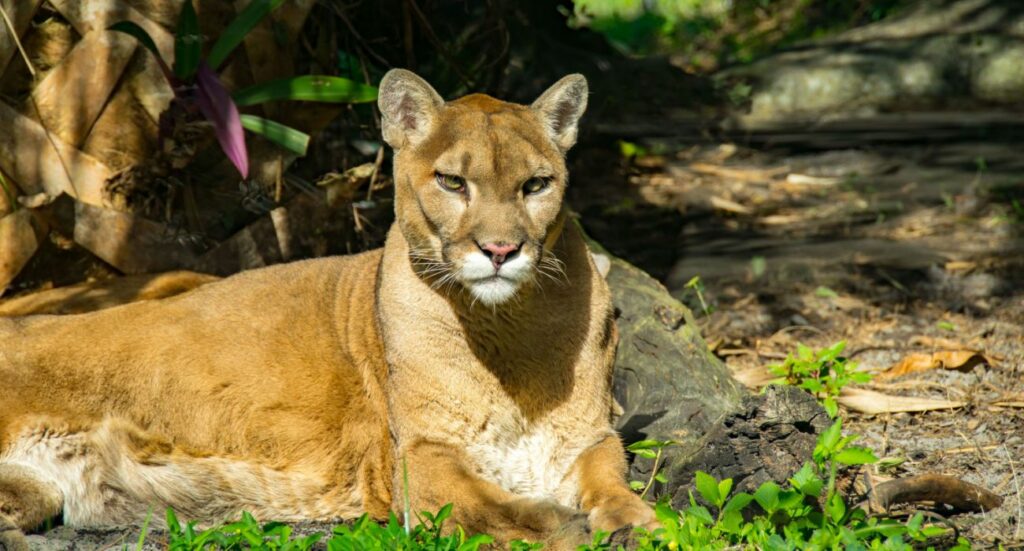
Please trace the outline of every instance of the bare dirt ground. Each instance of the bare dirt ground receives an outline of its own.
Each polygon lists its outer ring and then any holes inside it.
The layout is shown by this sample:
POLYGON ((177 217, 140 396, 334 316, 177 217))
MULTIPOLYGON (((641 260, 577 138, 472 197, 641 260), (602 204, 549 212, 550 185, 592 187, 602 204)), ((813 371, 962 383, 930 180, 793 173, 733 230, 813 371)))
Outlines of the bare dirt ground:
POLYGON ((847 431, 858 435, 892 466, 870 469, 873 480, 927 473, 950 474, 988 489, 1005 498, 1001 508, 982 514, 952 515, 950 520, 978 546, 1024 547, 1024 329, 1024 175, 1019 143, 947 140, 942 143, 867 144, 841 149, 745 146, 728 143, 686 144, 644 139, 621 149, 641 153, 630 158, 610 156, 606 148, 584 150, 577 159, 573 200, 588 231, 611 250, 657 275, 701 317, 706 339, 737 376, 755 388, 766 381, 765 366, 780 362, 801 343, 819 349, 845 339, 847 355, 878 376, 863 387, 898 399, 869 399, 868 414, 843 408, 847 431), (928 398, 924 411, 908 412, 909 402, 902 397, 928 398), (699 275, 707 310, 687 283, 699 275), (898 375, 894 367, 920 370, 898 375))

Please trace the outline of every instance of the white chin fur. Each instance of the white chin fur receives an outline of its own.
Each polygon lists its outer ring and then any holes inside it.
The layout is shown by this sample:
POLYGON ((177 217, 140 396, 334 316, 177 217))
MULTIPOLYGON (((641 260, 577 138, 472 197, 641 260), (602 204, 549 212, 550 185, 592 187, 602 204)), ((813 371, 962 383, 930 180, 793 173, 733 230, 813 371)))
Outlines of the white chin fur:
POLYGON ((505 302, 515 295, 520 285, 529 275, 532 268, 531 262, 528 256, 521 253, 502 265, 500 270, 496 272, 489 258, 481 253, 469 253, 463 260, 461 275, 465 286, 472 294, 476 300, 488 305, 495 305, 505 302))
POLYGON ((485 280, 467 283, 467 286, 474 298, 486 305, 497 305, 505 302, 514 296, 518 288, 518 284, 503 278, 496 277, 485 280))

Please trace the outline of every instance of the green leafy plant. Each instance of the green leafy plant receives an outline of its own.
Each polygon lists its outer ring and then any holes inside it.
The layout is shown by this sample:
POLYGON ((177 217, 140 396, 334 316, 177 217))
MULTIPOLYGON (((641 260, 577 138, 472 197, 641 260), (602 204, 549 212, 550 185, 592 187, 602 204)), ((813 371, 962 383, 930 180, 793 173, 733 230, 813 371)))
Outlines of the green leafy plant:
POLYGON ((838 410, 837 398, 844 387, 852 383, 865 383, 871 381, 872 375, 866 372, 858 371, 858 364, 841 356, 846 345, 846 341, 840 341, 830 347, 816 352, 800 343, 796 356, 789 354, 783 363, 768 366, 769 370, 778 377, 773 383, 792 385, 803 389, 813 394, 820 400, 830 417, 836 417, 838 410))
POLYGON ((692 289, 695 293, 698 300, 701 306, 702 311, 705 316, 709 316, 714 310, 714 308, 708 305, 705 300, 703 294, 705 288, 700 276, 695 276, 686 283, 684 287, 688 289, 692 289))
MULTIPOLYGON (((364 515, 350 525, 335 526, 325 546, 329 551, 474 551, 494 541, 489 535, 468 535, 460 526, 446 536, 442 527, 451 514, 452 506, 447 504, 436 514, 424 512, 418 517, 420 522, 414 527, 404 527, 393 513, 386 524, 381 524, 364 515)), ((292 538, 292 528, 279 522, 260 524, 250 513, 243 513, 240 521, 198 532, 193 521, 182 526, 172 510, 167 511, 167 521, 169 532, 168 550, 173 551, 229 550, 255 549, 269 551, 305 551, 313 548, 325 535, 319 534, 292 538)), ((526 551, 540 548, 535 544, 514 541, 511 548, 526 551)))
POLYGON ((232 550, 253 549, 272 551, 304 551, 312 548, 324 535, 318 534, 292 539, 292 527, 279 522, 272 522, 261 525, 250 513, 244 512, 241 519, 236 522, 202 531, 196 531, 195 522, 190 522, 182 526, 173 510, 167 509, 167 521, 169 536, 168 550, 173 551, 196 551, 210 549, 232 550))
POLYGON ((653 486, 655 482, 665 483, 667 478, 660 472, 661 462, 664 449, 675 444, 675 442, 670 440, 661 441, 657 440, 642 440, 633 443, 626 447, 627 450, 641 457, 652 459, 653 463, 650 478, 646 481, 630 481, 629 485, 635 491, 639 491, 641 499, 645 497, 653 486))
POLYGON ((186 113, 198 112, 212 123, 220 146, 244 178, 248 176, 248 156, 243 129, 259 134, 271 141, 299 155, 305 155, 310 137, 303 132, 258 116, 239 113, 238 107, 280 100, 350 103, 370 102, 376 99, 377 89, 345 78, 321 75, 302 76, 263 83, 236 92, 232 97, 216 75, 234 50, 262 19, 281 5, 284 0, 252 0, 228 26, 212 46, 207 56, 202 58, 202 41, 197 16, 191 0, 183 2, 175 35, 173 68, 168 66, 148 32, 132 21, 120 21, 108 29, 125 33, 135 38, 154 55, 165 77, 175 92, 175 99, 183 105, 186 113))
POLYGON ((450 535, 443 535, 443 524, 451 515, 452 505, 445 506, 435 515, 425 512, 420 514, 419 523, 413 527, 403 527, 395 515, 391 515, 387 524, 382 526, 365 515, 350 526, 341 525, 334 528, 332 537, 327 543, 327 551, 386 550, 473 551, 494 541, 492 537, 487 535, 467 535, 461 527, 457 527, 450 535))
POLYGON ((650 532, 639 529, 639 549, 646 551, 693 549, 764 549, 768 550, 849 549, 911 550, 915 544, 948 533, 944 528, 924 525, 924 515, 918 514, 904 523, 893 519, 868 517, 861 508, 849 508, 834 486, 839 467, 872 463, 878 460, 870 450, 850 445, 857 437, 841 435, 842 420, 837 421, 819 437, 811 462, 807 463, 782 487, 771 481, 763 483, 753 494, 742 492, 732 493, 732 479, 718 480, 703 472, 696 473, 695 486, 703 504, 690 492, 688 507, 675 511, 664 498, 656 505, 655 513, 662 527, 650 532))

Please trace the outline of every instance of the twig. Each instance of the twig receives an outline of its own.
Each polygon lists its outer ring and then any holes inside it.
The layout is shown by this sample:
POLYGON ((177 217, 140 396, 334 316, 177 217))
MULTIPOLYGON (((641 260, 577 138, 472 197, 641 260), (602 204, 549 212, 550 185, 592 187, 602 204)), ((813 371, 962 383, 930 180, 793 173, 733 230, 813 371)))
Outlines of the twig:
POLYGON ((335 13, 342 21, 359 44, 361 50, 365 50, 371 56, 384 67, 390 67, 391 65, 388 61, 371 49, 361 35, 345 14, 343 8, 335 5, 333 3, 329 3, 335 13))
POLYGON ((374 187, 378 178, 379 171, 383 161, 384 155, 384 147, 383 144, 378 149, 373 168, 369 180, 366 198, 367 201, 371 200, 374 187))
POLYGON ((976 445, 972 446, 962 447, 956 448, 952 448, 944 450, 940 450, 939 452, 942 456, 984 451, 997 449, 1001 445, 993 445, 981 446, 976 445))
POLYGON ((444 45, 439 39, 430 24, 428 19, 418 6, 415 0, 406 0, 418 17, 428 37, 438 51, 445 60, 452 68, 465 86, 472 88, 471 81, 458 64, 444 45))
POLYGON ((771 340, 777 336, 799 330, 807 330, 822 335, 826 332, 811 325, 790 325, 780 329, 771 335, 767 340, 771 340))
POLYGON ((657 450, 652 469, 652 474, 640 495, 640 499, 643 499, 653 485, 658 474, 659 463, 662 456, 662 452, 663 448, 659 447, 657 450))
POLYGON ((1014 539, 1019 540, 1020 538, 1021 522, 1024 521, 1024 504, 1022 504, 1022 495, 1021 486, 1017 474, 1014 463, 1010 454, 1005 445, 1003 445, 1003 450, 1009 464, 1013 478, 1017 497, 1018 511, 1016 526, 1014 534, 1014 539))
POLYGON ((961 437, 964 441, 973 446, 979 457, 984 463, 988 464, 992 463, 991 459, 988 454, 984 452, 979 444, 970 438, 957 428, 954 432, 961 437))
POLYGON ((280 204, 282 196, 283 180, 284 164, 283 155, 279 154, 277 159, 275 175, 275 182, 274 203, 280 204))
POLYGON ((847 359, 850 359, 860 354, 868 351, 885 350, 895 350, 901 348, 896 346, 874 345, 870 345, 855 349, 846 355, 847 359))

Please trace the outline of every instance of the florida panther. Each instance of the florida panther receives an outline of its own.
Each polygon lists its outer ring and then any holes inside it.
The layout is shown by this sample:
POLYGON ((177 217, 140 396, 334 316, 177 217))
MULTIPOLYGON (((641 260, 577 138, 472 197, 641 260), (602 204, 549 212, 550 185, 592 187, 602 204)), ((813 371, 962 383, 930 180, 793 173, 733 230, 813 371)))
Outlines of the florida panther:
POLYGON ((213 522, 247 510, 262 518, 282 520, 351 518, 365 511, 378 518, 402 508, 406 489, 414 512, 454 504, 454 520, 469 530, 490 533, 500 542, 523 538, 566 549, 588 540, 587 530, 651 524, 653 511, 626 486, 624 450, 610 423, 612 366, 617 337, 609 291, 563 203, 567 182, 565 153, 576 141, 578 120, 587 106, 587 83, 581 75, 565 76, 527 107, 476 94, 446 103, 430 85, 408 70, 391 70, 380 83, 379 100, 384 140, 394 149, 395 221, 383 248, 354 256, 302 261, 246 272, 171 298, 137 302, 87 314, 0 319, 0 541, 15 550, 25 546, 21 532, 59 514, 72 526, 135 522, 151 507, 172 507, 183 517, 213 522))

